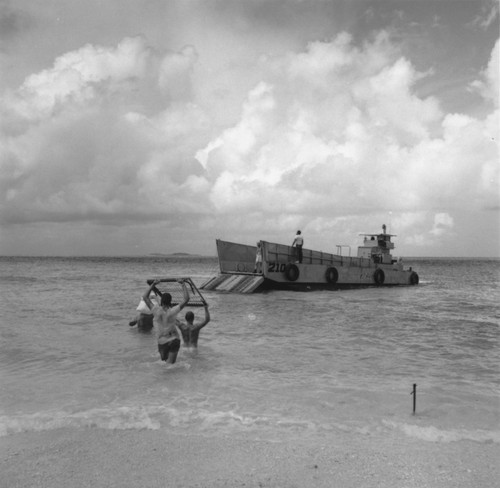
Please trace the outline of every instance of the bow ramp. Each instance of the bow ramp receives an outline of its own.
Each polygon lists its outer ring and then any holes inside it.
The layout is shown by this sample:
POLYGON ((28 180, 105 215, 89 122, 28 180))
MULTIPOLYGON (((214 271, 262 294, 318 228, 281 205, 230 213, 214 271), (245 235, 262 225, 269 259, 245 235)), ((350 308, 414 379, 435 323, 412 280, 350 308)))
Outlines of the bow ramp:
POLYGON ((248 274, 221 274, 216 277, 210 279, 199 288, 206 290, 210 290, 243 293, 252 293, 264 282, 264 278, 260 275, 248 274))

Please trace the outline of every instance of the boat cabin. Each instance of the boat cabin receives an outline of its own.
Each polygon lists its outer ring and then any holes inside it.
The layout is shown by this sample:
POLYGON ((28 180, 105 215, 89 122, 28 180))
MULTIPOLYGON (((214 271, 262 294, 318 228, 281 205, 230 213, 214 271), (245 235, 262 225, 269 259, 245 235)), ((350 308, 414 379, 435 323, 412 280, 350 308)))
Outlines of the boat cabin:
POLYGON ((358 257, 371 259, 376 263, 391 264, 394 262, 390 250, 394 249, 394 244, 390 238, 396 235, 386 234, 386 226, 382 225, 383 232, 378 234, 359 234, 365 237, 362 245, 358 247, 358 257))

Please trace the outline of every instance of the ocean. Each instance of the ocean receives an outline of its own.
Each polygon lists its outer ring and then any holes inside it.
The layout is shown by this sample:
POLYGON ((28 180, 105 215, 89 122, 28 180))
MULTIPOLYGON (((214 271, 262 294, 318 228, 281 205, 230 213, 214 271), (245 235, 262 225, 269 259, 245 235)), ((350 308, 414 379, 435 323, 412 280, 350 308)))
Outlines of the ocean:
MULTIPOLYGON (((436 443, 463 442, 500 443, 499 259, 407 259, 405 264, 418 272, 421 284, 413 287, 373 288, 340 291, 276 292, 245 295, 202 292, 210 307, 212 320, 201 332, 197 354, 181 348, 176 364, 170 367, 159 360, 154 333, 143 333, 128 325, 150 278, 190 277, 198 286, 218 271, 216 258, 178 257, 98 258, 0 257, 0 436, 57 429, 162 429, 174 434, 191 433, 210 436, 229 435, 272 441, 323 441, 339 432, 355 435, 387 434, 436 443), (416 388, 416 409, 413 413, 413 384, 416 388)), ((194 308, 198 319, 203 309, 194 308)))

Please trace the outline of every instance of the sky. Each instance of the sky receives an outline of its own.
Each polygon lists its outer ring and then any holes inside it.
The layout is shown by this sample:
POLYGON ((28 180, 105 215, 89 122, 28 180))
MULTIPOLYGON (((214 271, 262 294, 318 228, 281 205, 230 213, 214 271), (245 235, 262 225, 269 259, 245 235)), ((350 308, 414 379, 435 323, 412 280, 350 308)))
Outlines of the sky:
POLYGON ((395 237, 395 256, 428 257, 500 257, 499 64, 499 0, 129 0, 0 0, 0 256, 129 256, 181 252, 214 256, 216 238, 253 245, 259 240, 290 244, 298 228, 303 232, 305 248, 335 253, 337 245, 349 245, 354 256, 362 233, 380 233, 383 223, 395 237))

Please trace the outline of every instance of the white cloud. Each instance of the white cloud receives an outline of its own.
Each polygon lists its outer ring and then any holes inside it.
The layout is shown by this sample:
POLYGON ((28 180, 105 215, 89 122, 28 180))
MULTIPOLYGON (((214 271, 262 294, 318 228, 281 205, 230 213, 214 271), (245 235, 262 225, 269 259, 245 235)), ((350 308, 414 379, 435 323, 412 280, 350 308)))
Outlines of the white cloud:
POLYGON ((71 102, 80 106, 99 96, 101 91, 109 89, 118 90, 122 84, 135 79, 142 78, 145 74, 151 53, 147 47, 143 38, 126 38, 114 49, 105 48, 88 44, 79 50, 70 52, 57 58, 52 68, 41 71, 28 77, 18 91, 16 104, 22 116, 32 119, 41 119, 52 116, 53 112, 71 102))
POLYGON ((479 25, 482 29, 486 29, 492 25, 499 15, 499 5, 498 0, 489 0, 488 2, 482 5, 481 12, 474 20, 472 24, 479 25))
MULTIPOLYGON (((331 41, 311 42, 305 50, 261 58, 256 68, 263 78, 247 93, 238 121, 217 131, 213 123, 229 107, 198 103, 198 91, 203 84, 196 69, 201 57, 197 47, 187 46, 176 52, 159 52, 150 48, 142 37, 128 38, 111 47, 88 45, 57 58, 52 67, 28 76, 17 90, 3 93, 1 99, 0 168, 1 214, 3 222, 85 220, 107 221, 114 216, 125 221, 187 218, 202 225, 210 214, 211 231, 237 235, 260 232, 259 238, 277 239, 290 229, 303 228, 308 244, 327 250, 333 245, 329 235, 338 235, 338 243, 351 243, 356 233, 376 231, 392 211, 392 228, 408 243, 424 246, 455 233, 461 213, 499 207, 498 110, 483 119, 466 114, 445 114, 436 98, 420 98, 414 89, 417 81, 433 72, 420 73, 408 58, 402 57, 385 31, 369 42, 356 46, 350 34, 341 34, 331 41)), ((472 86, 490 101, 493 96, 498 107, 498 42, 488 66, 472 86)))
POLYGON ((195 58, 192 48, 186 48, 177 53, 167 53, 164 57, 147 46, 143 38, 126 38, 115 47, 87 46, 59 57, 51 68, 29 76, 15 93, 6 93, 0 100, 3 130, 0 142, 1 171, 0 186, 9 195, 1 204, 3 221, 68 220, 74 218, 107 219, 114 214, 140 220, 145 212, 154 216, 186 209, 202 209, 207 202, 195 192, 206 192, 206 186, 201 183, 202 168, 194 159, 194 149, 206 143, 207 120, 205 114, 182 92, 173 88, 185 85, 190 72, 190 65, 180 61, 195 58), (191 203, 186 203, 187 197, 182 185, 191 176, 199 179, 190 179, 191 203))
POLYGON ((436 236, 440 236, 450 230, 454 227, 454 221, 452 217, 447 213, 439 213, 434 216, 434 225, 430 233, 436 236))
POLYGON ((263 111, 255 94, 248 99, 240 121, 233 129, 228 129, 208 145, 217 149, 206 152, 206 165, 214 182, 211 199, 220 212, 241 211, 245 208, 258 209, 262 215, 295 215, 295 225, 311 231, 336 227, 335 232, 342 235, 345 222, 335 221, 347 212, 358 227, 368 230, 375 218, 383 220, 382 209, 396 209, 404 217, 396 220, 407 242, 430 247, 452 227, 453 218, 448 212, 440 212, 434 220, 435 208, 450 208, 450 212, 457 212, 493 208, 498 205, 498 142, 495 138, 496 112, 484 120, 465 115, 443 113, 436 98, 419 99, 413 91, 413 85, 423 74, 417 72, 408 60, 396 56, 386 37, 382 35, 376 41, 360 50, 350 45, 348 35, 326 44, 315 43, 305 52, 288 56, 273 66, 273 84, 266 85, 266 103, 263 111), (229 137, 235 134, 245 137, 229 137))
POLYGON ((492 52, 488 65, 482 73, 480 78, 471 83, 471 89, 477 91, 486 99, 493 101, 493 102, 498 109, 499 104, 500 88, 499 80, 500 74, 500 42, 498 39, 492 52))
POLYGON ((360 50, 351 46, 349 36, 342 35, 331 43, 313 43, 306 52, 288 56, 273 66, 273 83, 258 87, 248 98, 240 120, 236 126, 217 136, 205 151, 206 165, 214 182, 212 201, 219 210, 250 206, 264 213, 290 211, 309 216, 324 213, 330 218, 347 211, 358 214, 370 213, 382 208, 398 208, 401 212, 415 209, 432 212, 435 207, 470 205, 474 198, 476 206, 490 205, 497 200, 496 189, 490 180, 498 153, 498 145, 491 140, 488 123, 467 116, 443 114, 435 98, 420 99, 413 92, 413 85, 421 76, 407 59, 394 57, 394 50, 384 35, 360 50))

